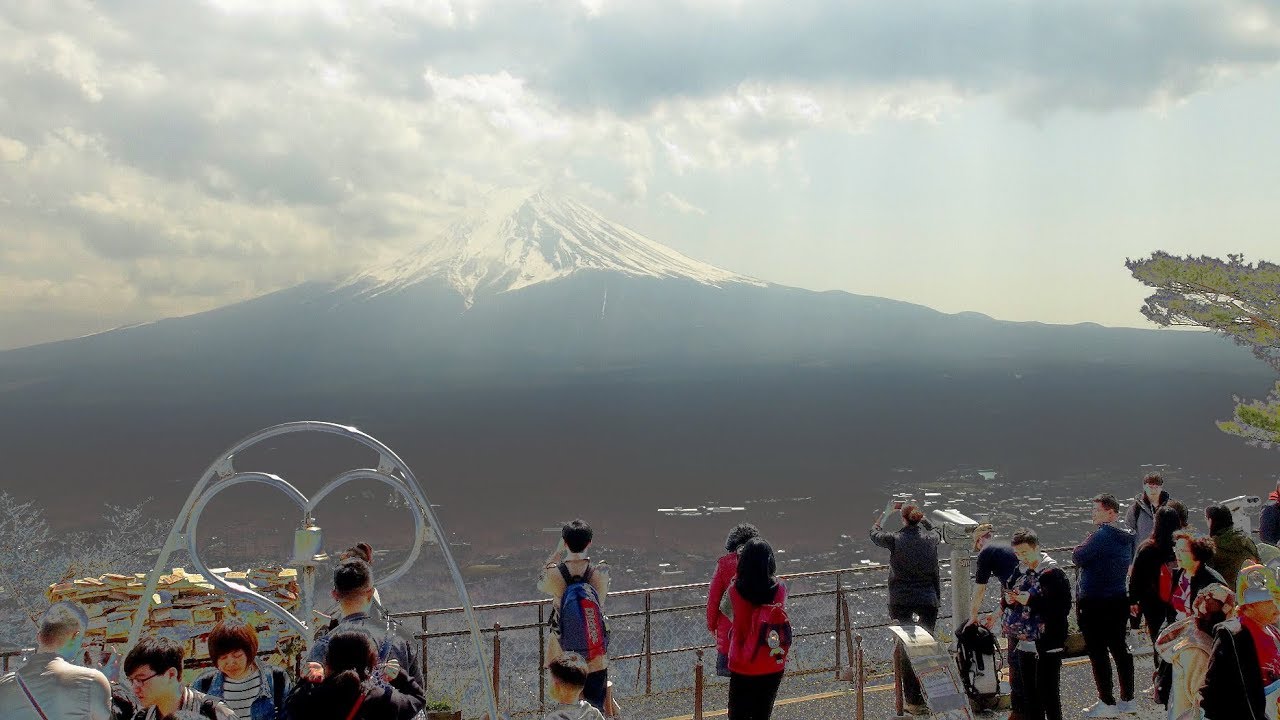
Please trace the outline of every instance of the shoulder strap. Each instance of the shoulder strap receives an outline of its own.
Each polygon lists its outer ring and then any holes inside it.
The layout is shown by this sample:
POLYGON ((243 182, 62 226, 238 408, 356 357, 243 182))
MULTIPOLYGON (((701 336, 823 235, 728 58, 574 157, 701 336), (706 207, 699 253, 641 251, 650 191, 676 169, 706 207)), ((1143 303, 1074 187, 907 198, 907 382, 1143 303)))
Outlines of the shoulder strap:
POLYGON ((347 715, 345 720, 354 720, 357 716, 362 705, 365 699, 364 689, 362 688, 360 693, 351 709, 347 715))
POLYGON ((22 690, 26 698, 41 720, 49 720, 48 716, 43 711, 19 673, 15 672, 14 676, 18 684, 22 690))
POLYGON ((592 572, 592 566, 589 562, 586 568, 581 576, 573 576, 569 569, 566 562, 561 562, 558 566, 559 571, 566 584, 572 584, 576 582, 587 582, 591 578, 592 572))
POLYGON ((284 708, 284 687, 286 683, 285 672, 281 669, 276 668, 271 671, 271 678, 273 685, 272 689, 274 709, 275 714, 278 718, 283 712, 284 708))

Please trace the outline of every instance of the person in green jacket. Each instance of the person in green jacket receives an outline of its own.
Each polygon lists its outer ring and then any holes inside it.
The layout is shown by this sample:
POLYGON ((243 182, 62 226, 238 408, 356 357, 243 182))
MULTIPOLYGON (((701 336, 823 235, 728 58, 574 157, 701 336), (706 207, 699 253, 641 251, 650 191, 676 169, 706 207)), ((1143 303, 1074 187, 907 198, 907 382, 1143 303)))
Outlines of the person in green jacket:
POLYGON ((1259 562, 1259 551, 1254 541, 1235 526, 1232 514, 1229 508, 1221 504, 1215 504, 1206 508, 1206 516, 1209 525, 1210 535, 1215 545, 1213 557, 1208 564, 1224 578, 1228 587, 1234 587, 1241 567, 1259 562))

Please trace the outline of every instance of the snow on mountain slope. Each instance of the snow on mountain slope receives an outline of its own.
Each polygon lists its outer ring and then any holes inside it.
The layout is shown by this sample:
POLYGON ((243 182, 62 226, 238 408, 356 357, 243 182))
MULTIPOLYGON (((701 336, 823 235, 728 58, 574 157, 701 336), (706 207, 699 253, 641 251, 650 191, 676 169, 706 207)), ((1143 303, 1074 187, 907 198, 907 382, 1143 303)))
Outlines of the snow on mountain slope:
POLYGON ((540 193, 508 193, 450 228, 445 236, 388 265, 358 273, 342 285, 358 287, 363 295, 375 295, 400 290, 429 279, 442 279, 458 291, 470 307, 478 295, 510 291, 559 279, 583 270, 598 270, 659 278, 683 278, 714 287, 737 283, 764 287, 767 283, 695 260, 606 219, 584 204, 540 193))

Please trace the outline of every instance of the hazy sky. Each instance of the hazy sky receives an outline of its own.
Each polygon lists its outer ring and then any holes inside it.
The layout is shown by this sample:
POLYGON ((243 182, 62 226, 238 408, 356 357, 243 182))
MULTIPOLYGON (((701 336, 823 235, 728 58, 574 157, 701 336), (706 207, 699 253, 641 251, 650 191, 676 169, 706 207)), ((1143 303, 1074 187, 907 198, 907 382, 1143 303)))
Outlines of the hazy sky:
POLYGON ((497 186, 548 184, 693 257, 777 283, 895 297, 949 311, 973 310, 1008 319, 1146 326, 1138 311, 1145 290, 1128 276, 1122 261, 1158 250, 1280 260, 1280 2, 1233 1, 832 0, 655 0, 354 2, 229 0, 207 3, 45 0, 0 4, 0 349, 218 306, 307 280, 340 276, 431 239, 452 216, 497 186))

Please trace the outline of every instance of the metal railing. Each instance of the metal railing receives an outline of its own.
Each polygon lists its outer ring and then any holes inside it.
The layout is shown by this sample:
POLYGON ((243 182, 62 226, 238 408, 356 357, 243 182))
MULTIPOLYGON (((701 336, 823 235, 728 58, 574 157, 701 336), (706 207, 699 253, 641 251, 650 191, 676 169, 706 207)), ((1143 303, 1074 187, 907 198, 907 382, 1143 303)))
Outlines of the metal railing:
MULTIPOLYGON (((709 581, 610 592, 604 602, 610 616, 610 677, 616 697, 621 700, 695 690, 700 686, 703 653, 715 647, 704 616, 709 581)), ((878 564, 778 575, 788 583, 788 610, 795 633, 787 670, 788 676, 831 672, 835 678, 854 665, 855 655, 866 653, 868 665, 887 678, 892 648, 890 633, 867 634, 896 623, 887 616, 887 564, 878 564)), ((548 620, 554 600, 546 598, 474 606, 484 620, 482 632, 491 640, 493 661, 489 681, 499 692, 504 711, 517 715, 539 713, 546 709, 548 620)), ((460 643, 468 631, 456 621, 463 609, 450 607, 392 613, 392 617, 406 625, 414 625, 429 693, 446 696, 466 706, 476 683, 465 675, 472 657, 450 657, 466 651, 460 643)), ((944 558, 939 632, 949 641, 949 592, 948 563, 944 558)), ((1052 554, 1072 549, 1062 547, 1045 549, 1052 554)), ((1060 565, 1074 574, 1074 565, 1060 565)))
MULTIPOLYGON (((474 606, 483 619, 482 632, 491 640, 490 677, 476 678, 461 606, 392 613, 392 617, 417 641, 429 695, 452 700, 456 706, 477 707, 482 681, 499 693, 504 711, 514 715, 541 713, 546 708, 548 619, 554 600, 546 598, 474 606)), ((709 582, 702 582, 609 592, 604 604, 610 611, 610 677, 616 697, 623 699, 696 691, 695 707, 700 704, 704 685, 703 652, 715 649, 704 615, 709 582)), ((788 584, 788 613, 795 631, 787 672, 789 677, 829 672, 849 680, 849 667, 864 671, 859 659, 865 655, 875 677, 887 677, 893 645, 889 633, 866 633, 895 623, 887 615, 887 564, 878 564, 778 575, 788 584)), ((943 595, 939 610, 949 610, 950 581, 947 561, 943 559, 943 595)), ((0 669, 8 672, 12 660, 31 650, 0 651, 0 669)), ((948 638, 948 623, 939 623, 940 634, 948 638)), ((952 619, 950 612, 942 612, 938 621, 952 619)), ((1048 548, 1048 552, 1060 552, 1071 548, 1048 548)), ((712 675, 711 685, 725 682, 712 675)), ((1062 567, 1075 573, 1074 566, 1065 563, 1062 567)))

